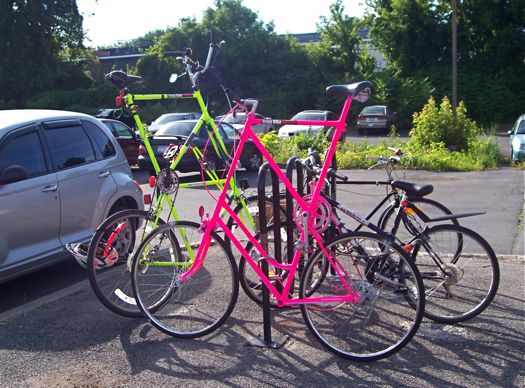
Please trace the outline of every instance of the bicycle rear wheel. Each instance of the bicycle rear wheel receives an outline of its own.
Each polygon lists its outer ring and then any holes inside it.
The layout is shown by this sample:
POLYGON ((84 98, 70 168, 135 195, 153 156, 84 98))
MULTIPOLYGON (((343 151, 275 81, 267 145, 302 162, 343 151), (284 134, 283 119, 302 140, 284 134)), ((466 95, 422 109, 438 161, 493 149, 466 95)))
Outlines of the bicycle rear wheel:
MULTIPOLYGON (((410 241, 414 237, 415 233, 422 231, 427 224, 413 211, 409 208, 405 208, 405 213, 410 223, 409 227, 402 220, 396 232, 396 238, 403 243, 410 241), (418 230, 413 231, 414 228, 418 230)), ((422 211, 425 215, 431 219, 437 217, 453 214, 445 205, 428 198, 422 197, 420 198, 411 198, 409 202, 422 211)), ((387 232, 391 232, 398 209, 393 202, 382 213, 378 221, 378 227, 387 232)), ((440 221, 440 224, 448 224, 459 225, 458 219, 450 219, 448 220, 440 221)))
POLYGON ((161 219, 154 223, 154 215, 146 211, 131 209, 118 212, 109 217, 98 227, 91 240, 87 255, 87 270, 90 283, 97 297, 110 311, 126 317, 141 317, 142 315, 136 303, 131 286, 131 258, 146 234, 153 229, 154 225, 162 225, 166 223, 161 219))
POLYGON ((217 233, 212 232, 210 244, 202 267, 194 274, 181 282, 181 276, 191 265, 202 241, 203 234, 200 224, 186 221, 176 221, 160 227, 146 237, 134 257, 132 267, 132 285, 139 308, 151 324, 163 332, 172 336, 182 338, 195 338, 211 333, 227 319, 233 310, 238 296, 239 281, 237 268, 232 255, 226 244, 217 233), (163 300, 163 305, 153 309, 149 307, 159 300, 163 300))
POLYGON ((325 248, 330 252, 333 263, 319 250, 307 263, 302 276, 299 289, 300 297, 313 299, 311 303, 301 305, 302 315, 313 336, 331 351, 345 358, 357 361, 372 361, 386 357, 400 350, 410 341, 417 331, 423 317, 424 305, 423 283, 416 267, 412 261, 397 244, 386 242, 378 235, 366 232, 346 233, 326 243, 325 248), (349 292, 345 288, 341 278, 359 298, 356 302, 326 302, 316 298, 328 298, 336 296, 348 296, 349 292))
POLYGON ((452 225, 437 225, 427 230, 422 234, 420 243, 414 247, 413 256, 422 276, 425 288, 426 298, 425 316, 433 320, 444 323, 454 323, 467 320, 481 313, 492 301, 497 291, 499 284, 499 265, 495 254, 490 245, 478 234, 471 230, 464 227, 452 225))

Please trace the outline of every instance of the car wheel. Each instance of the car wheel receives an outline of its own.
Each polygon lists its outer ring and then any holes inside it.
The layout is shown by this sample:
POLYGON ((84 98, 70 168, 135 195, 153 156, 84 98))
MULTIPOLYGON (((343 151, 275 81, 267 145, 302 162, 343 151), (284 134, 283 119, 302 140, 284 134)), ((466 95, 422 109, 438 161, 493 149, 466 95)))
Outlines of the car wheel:
POLYGON ((358 134, 360 135, 364 135, 364 129, 362 128, 358 128, 358 134))
POLYGON ((245 169, 250 172, 254 171, 258 171, 260 167, 262 164, 262 157, 261 153, 257 150, 256 149, 252 149, 249 156, 241 162, 243 166, 243 167, 247 168, 245 169))

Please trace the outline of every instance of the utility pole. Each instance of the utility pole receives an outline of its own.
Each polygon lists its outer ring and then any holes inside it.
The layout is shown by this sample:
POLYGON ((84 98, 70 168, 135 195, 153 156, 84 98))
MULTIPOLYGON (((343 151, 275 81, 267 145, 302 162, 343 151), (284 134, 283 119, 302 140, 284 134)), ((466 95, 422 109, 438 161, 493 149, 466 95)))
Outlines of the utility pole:
POLYGON ((452 69, 452 103, 453 121, 453 125, 456 126, 456 118, 457 96, 457 4, 456 0, 451 0, 452 6, 452 69))

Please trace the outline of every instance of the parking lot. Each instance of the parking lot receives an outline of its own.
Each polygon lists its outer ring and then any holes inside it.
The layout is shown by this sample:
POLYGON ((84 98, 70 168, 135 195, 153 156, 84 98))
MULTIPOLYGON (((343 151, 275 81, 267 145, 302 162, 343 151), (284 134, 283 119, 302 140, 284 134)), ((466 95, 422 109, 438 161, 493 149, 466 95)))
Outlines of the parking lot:
MULTIPOLYGON (((106 310, 95 297, 87 281, 79 274, 79 281, 8 310, 0 314, 0 329, 3 337, 0 343, 0 385, 4 387, 47 386, 69 387, 96 386, 315 386, 323 385, 338 386, 380 385, 395 386, 524 386, 524 341, 523 335, 524 285, 523 230, 518 224, 523 207, 523 172, 509 168, 479 173, 433 173, 421 171, 407 171, 406 180, 434 183, 433 198, 445 203, 454 211, 471 211, 483 209, 486 215, 464 219, 491 243, 498 254, 501 268, 501 280, 498 294, 489 308, 479 316, 467 322, 450 326, 438 324, 425 319, 415 338, 399 353, 379 362, 364 364, 343 360, 324 350, 308 332, 297 309, 276 310, 273 315, 273 336, 287 336, 288 340, 280 349, 261 349, 246 346, 247 342, 263 332, 261 310, 241 292, 235 310, 225 325, 211 335, 195 340, 178 340, 162 334, 141 319, 125 319, 106 310)), ((364 209, 379 198, 352 190, 340 192, 339 198, 355 210, 364 209)), ((177 203, 183 211, 183 217, 196 218, 195 206, 184 206, 185 201, 206 201, 206 190, 192 189, 192 193, 180 192, 177 203)), ((370 178, 381 179, 382 172, 346 171, 354 179, 370 178)), ((5 285, 0 288, 2 299, 16 297, 5 285)), ((32 282, 17 287, 17 292, 31 292, 32 282)), ((248 177, 254 188, 255 175, 249 173, 248 177)))

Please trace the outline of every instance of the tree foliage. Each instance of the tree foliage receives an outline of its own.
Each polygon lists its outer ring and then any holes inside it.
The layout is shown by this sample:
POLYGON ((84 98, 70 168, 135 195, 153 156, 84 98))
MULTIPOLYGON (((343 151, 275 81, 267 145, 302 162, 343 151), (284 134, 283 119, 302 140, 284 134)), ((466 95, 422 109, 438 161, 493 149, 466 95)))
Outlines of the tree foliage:
POLYGON ((19 0, 8 0, 0 3, 0 72, 0 89, 3 93, 4 102, 0 101, 0 107, 23 107, 28 99, 36 93, 52 89, 70 89, 76 87, 84 87, 89 85, 89 81, 84 74, 83 69, 73 62, 81 55, 83 34, 82 25, 82 20, 74 0, 43 0, 39 1, 19 0))
MULTIPOLYGON (((525 41, 524 24, 525 0, 458 0, 457 46, 458 50, 458 99, 463 100, 468 107, 471 115, 484 124, 499 122, 512 122, 515 117, 521 113, 525 102, 525 92, 523 86, 525 82, 525 41)), ((451 94, 451 68, 452 64, 451 41, 451 6, 449 1, 421 0, 367 0, 368 10, 366 20, 375 44, 383 50, 390 64, 390 71, 400 78, 414 77, 419 80, 427 79, 431 82, 435 97, 440 98, 451 94)))

